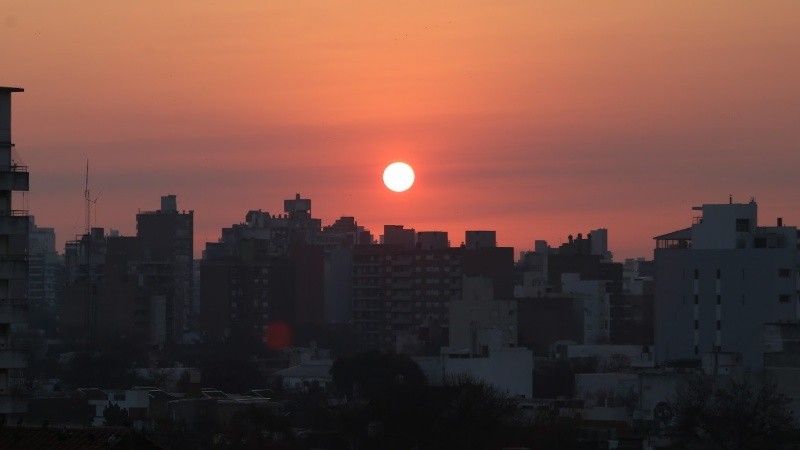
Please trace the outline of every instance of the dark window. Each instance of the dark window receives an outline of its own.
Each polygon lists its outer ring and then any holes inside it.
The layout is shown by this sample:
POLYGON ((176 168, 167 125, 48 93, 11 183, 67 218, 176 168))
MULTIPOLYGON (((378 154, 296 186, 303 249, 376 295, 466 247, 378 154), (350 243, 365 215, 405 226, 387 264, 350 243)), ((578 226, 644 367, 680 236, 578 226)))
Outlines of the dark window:
POLYGON ((790 269, 785 268, 781 268, 778 272, 779 272, 779 277, 785 278, 789 277, 791 272, 790 269))
POLYGON ((718 269, 716 271, 716 278, 719 279, 721 278, 721 271, 722 270, 718 269))
POLYGON ((695 345, 694 348, 694 354, 697 355, 699 354, 699 349, 697 345, 695 345))
POLYGON ((699 295, 694 295, 694 304, 697 305, 699 304, 699 295))
POLYGON ((721 330, 721 322, 722 321, 718 320, 716 322, 716 328, 717 330, 721 330))
POLYGON ((757 248, 766 248, 767 246, 767 239, 762 237, 763 238, 755 238, 754 241, 754 247, 757 248))
POLYGON ((779 296, 779 302, 784 303, 788 303, 790 300, 790 295, 784 294, 780 295, 779 296))
POLYGON ((699 271, 700 270, 696 269, 694 271, 694 279, 699 279, 699 271))
POLYGON ((699 328, 699 324, 698 320, 694 320, 694 329, 697 330, 699 328))
POLYGON ((749 219, 736 219, 736 231, 739 232, 748 232, 749 230, 749 219))
POLYGON ((721 304, 721 295, 717 295, 716 298, 716 304, 719 305, 721 304))

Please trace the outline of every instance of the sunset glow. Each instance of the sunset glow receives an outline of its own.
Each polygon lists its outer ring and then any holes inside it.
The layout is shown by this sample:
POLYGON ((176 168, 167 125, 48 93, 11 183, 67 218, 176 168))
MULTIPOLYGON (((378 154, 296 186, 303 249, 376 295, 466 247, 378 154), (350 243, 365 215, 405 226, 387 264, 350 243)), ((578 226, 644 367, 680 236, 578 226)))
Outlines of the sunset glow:
POLYGON ((782 215, 788 223, 800 223, 800 189, 795 181, 799 165, 800 67, 791 55, 800 54, 800 3, 786 1, 705 3, 624 1, 611 4, 588 2, 329 2, 320 0, 204 2, 178 0, 162 3, 96 2, 78 9, 68 2, 30 2, 11 0, 0 15, 0 85, 21 86, 26 91, 14 98, 15 141, 31 172, 29 207, 38 225, 55 227, 59 245, 83 231, 84 165, 91 160, 90 188, 103 194, 96 206, 98 226, 134 233, 136 211, 156 208, 160 195, 177 194, 180 208, 196 210, 195 249, 219 238, 220 229, 242 220, 248 209, 281 210, 282 201, 298 192, 313 200, 315 216, 327 224, 346 214, 377 233, 387 223, 402 223, 420 230, 446 230, 459 242, 467 229, 497 229, 498 244, 528 250, 538 238, 557 244, 570 232, 606 227, 616 256, 649 255, 655 234, 681 226, 693 204, 758 198, 764 218, 782 215), (381 169, 391 160, 414 161, 418 180, 402 197, 374 187, 381 169))

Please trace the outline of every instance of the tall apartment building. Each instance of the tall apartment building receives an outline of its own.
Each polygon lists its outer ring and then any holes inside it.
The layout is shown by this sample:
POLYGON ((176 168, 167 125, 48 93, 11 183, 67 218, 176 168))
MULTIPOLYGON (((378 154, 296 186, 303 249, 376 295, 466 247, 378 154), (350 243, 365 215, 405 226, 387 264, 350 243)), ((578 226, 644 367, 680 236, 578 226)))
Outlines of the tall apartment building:
POLYGON ((28 263, 27 259, 29 218, 27 211, 14 209, 13 192, 29 191, 29 175, 26 167, 21 164, 15 153, 11 130, 11 94, 24 91, 20 88, 0 87, 0 420, 8 423, 27 411, 24 383, 27 361, 22 334, 26 328, 28 263))
POLYGON ((95 227, 88 233, 66 242, 64 251, 65 269, 65 286, 62 300, 58 308, 59 314, 59 332, 63 337, 76 343, 89 345, 99 342, 101 333, 98 317, 98 310, 103 302, 102 285, 104 281, 106 252, 107 248, 107 237, 103 228, 95 227))
POLYGON ((175 195, 161 197, 161 210, 137 213, 137 236, 120 236, 113 231, 107 235, 103 228, 95 227, 86 234, 66 243, 64 255, 65 263, 65 289, 59 307, 59 332, 65 339, 92 346, 105 345, 117 338, 139 347, 172 345, 182 342, 186 329, 192 325, 193 275, 193 212, 178 212, 175 195))
POLYGON ((275 324, 287 325, 297 332, 321 325, 325 318, 324 299, 324 259, 320 236, 321 220, 311 217, 311 199, 302 199, 298 193, 295 198, 284 201, 284 214, 271 215, 260 210, 248 211, 244 222, 222 230, 220 240, 215 243, 207 243, 200 265, 200 329, 206 338, 213 341, 226 340, 237 335, 252 340, 262 340, 268 344, 269 328, 275 324))
POLYGON ((357 344, 361 349, 378 348, 413 354, 438 354, 440 348, 448 345, 450 320, 449 307, 451 301, 462 299, 462 276, 485 276, 491 279, 493 291, 498 298, 511 298, 513 289, 513 248, 487 247, 480 248, 450 247, 446 232, 421 232, 416 235, 416 242, 412 242, 406 229, 393 225, 385 228, 383 245, 360 246, 354 248, 353 263, 353 324, 357 344))
POLYGON ((51 334, 55 331, 56 310, 63 283, 63 261, 55 248, 55 232, 53 228, 39 227, 35 225, 34 217, 30 215, 28 262, 29 266, 28 289, 29 315, 29 325, 33 328, 42 329, 51 334))
POLYGON ((785 226, 779 217, 775 226, 757 226, 757 202, 746 203, 708 204, 693 209, 700 212, 691 227, 656 237, 655 264, 655 355, 658 362, 674 360, 700 360, 705 353, 729 352, 742 354, 744 365, 755 371, 763 367, 763 324, 797 320, 799 308, 798 302, 800 253, 798 249, 798 231, 796 226, 785 226))
POLYGON ((194 318, 192 305, 193 291, 193 211, 178 211, 176 195, 161 196, 161 207, 157 211, 137 213, 137 241, 141 249, 141 259, 138 265, 139 274, 144 278, 143 284, 149 297, 163 297, 164 307, 164 342, 169 343, 182 342, 184 333, 193 327, 194 318))
POLYGON ((358 225, 354 217, 343 216, 330 225, 323 227, 321 235, 324 248, 324 300, 325 306, 324 317, 326 322, 342 324, 347 323, 352 319, 352 288, 353 250, 354 246, 361 246, 374 244, 372 234, 362 226, 358 225))

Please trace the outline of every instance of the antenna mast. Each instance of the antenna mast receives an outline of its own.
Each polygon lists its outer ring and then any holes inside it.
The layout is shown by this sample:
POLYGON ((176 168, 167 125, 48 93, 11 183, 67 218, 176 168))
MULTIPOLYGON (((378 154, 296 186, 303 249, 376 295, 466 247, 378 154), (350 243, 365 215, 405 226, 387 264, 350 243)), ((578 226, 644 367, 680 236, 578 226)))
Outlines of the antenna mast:
POLYGON ((90 221, 91 217, 90 216, 91 203, 89 187, 89 161, 87 157, 86 163, 85 186, 85 215, 86 213, 85 222, 85 232, 87 235, 91 232, 90 225, 91 227, 90 221))

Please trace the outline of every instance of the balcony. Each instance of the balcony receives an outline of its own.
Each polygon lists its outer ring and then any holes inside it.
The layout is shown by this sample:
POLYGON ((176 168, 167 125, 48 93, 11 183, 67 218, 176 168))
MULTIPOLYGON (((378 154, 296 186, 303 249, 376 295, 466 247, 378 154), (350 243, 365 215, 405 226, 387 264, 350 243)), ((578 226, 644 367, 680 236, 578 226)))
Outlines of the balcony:
POLYGON ((29 191, 29 174, 26 166, 0 166, 0 191, 29 191))
POLYGON ((0 214, 0 235, 27 235, 29 227, 29 218, 27 215, 27 211, 13 210, 6 214, 0 214))

